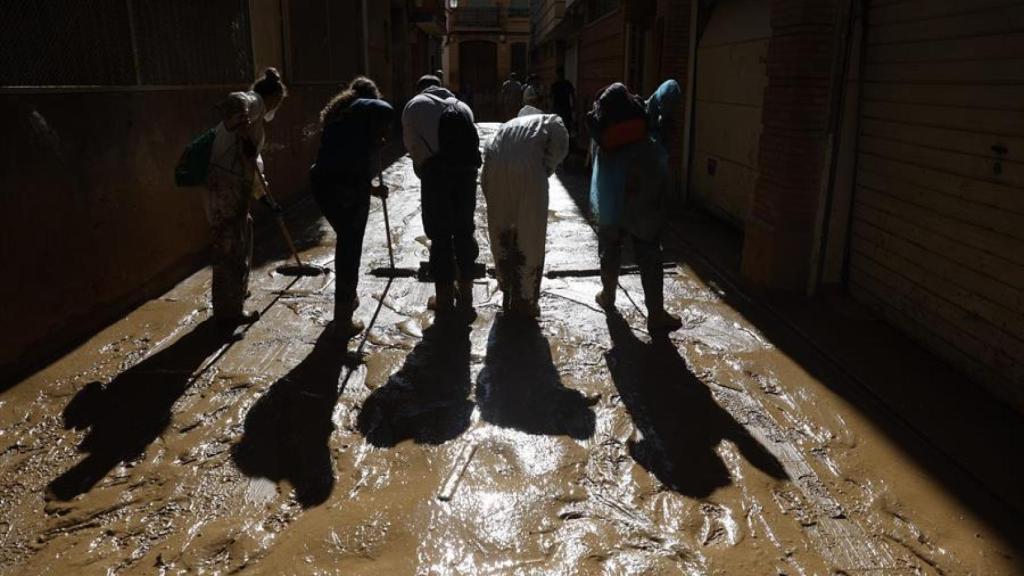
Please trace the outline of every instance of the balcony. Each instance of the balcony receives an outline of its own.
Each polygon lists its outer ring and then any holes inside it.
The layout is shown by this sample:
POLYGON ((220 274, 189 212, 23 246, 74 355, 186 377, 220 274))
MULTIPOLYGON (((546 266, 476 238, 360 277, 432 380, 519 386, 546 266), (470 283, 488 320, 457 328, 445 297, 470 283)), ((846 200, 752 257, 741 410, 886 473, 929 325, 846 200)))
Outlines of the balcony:
POLYGON ((451 26, 453 30, 460 30, 471 29, 475 30, 486 29, 500 29, 500 11, 498 7, 460 7, 450 13, 451 26))

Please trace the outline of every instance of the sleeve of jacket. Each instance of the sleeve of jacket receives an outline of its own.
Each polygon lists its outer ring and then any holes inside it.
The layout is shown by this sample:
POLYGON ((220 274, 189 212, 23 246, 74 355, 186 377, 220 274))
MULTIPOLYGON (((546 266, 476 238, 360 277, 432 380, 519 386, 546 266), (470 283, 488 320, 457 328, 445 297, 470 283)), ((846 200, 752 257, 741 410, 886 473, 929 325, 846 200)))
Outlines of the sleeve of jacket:
POLYGON ((562 161, 567 157, 569 145, 569 136, 567 131, 561 118, 556 115, 545 115, 545 127, 548 137, 545 153, 544 161, 545 167, 549 176, 553 174, 562 161))
POLYGON ((419 133, 418 118, 418 108, 427 104, 418 97, 414 97, 406 106, 402 113, 403 136, 403 142, 411 157, 416 161, 427 158, 431 153, 427 146, 425 141, 419 133))

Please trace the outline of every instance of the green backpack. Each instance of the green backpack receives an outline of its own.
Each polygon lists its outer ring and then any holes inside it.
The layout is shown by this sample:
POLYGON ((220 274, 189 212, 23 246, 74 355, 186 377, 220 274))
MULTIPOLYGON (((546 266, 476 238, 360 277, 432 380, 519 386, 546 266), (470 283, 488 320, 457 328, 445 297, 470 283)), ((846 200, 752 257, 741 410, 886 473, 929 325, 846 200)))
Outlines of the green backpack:
POLYGON ((180 187, 192 187, 205 185, 207 178, 215 136, 215 129, 211 128, 190 142, 185 148, 175 168, 175 184, 180 187))

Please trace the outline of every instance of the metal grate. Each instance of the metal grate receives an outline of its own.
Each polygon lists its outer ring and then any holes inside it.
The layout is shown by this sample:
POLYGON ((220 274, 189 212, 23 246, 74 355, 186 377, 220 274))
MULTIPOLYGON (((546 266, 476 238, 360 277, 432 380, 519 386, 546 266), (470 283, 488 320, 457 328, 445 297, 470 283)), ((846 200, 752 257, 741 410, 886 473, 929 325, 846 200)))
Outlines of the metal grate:
POLYGON ((4 3, 0 20, 0 86, 99 86, 226 84, 248 82, 253 76, 251 30, 247 0, 0 0, 4 3))
POLYGON ((132 0, 141 84, 173 85, 239 83, 251 81, 253 75, 251 31, 247 0, 132 0))
POLYGON ((0 22, 0 86, 86 85, 127 85, 136 83, 132 51, 128 6, 125 0, 4 0, 0 22))

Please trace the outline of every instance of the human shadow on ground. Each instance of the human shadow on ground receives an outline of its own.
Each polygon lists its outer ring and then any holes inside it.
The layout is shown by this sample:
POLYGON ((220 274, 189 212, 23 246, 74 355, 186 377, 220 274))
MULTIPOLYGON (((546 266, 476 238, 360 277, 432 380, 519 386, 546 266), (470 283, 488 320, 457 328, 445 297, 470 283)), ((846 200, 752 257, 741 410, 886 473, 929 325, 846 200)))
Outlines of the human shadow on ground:
POLYGON ((294 488, 296 501, 305 509, 321 504, 328 499, 335 485, 335 477, 329 442, 334 429, 332 415, 341 391, 340 382, 343 368, 357 366, 357 358, 346 351, 346 342, 330 336, 326 329, 318 339, 313 349, 300 363, 274 383, 250 409, 245 417, 243 437, 232 449, 234 463, 246 476, 264 478, 277 482, 286 481, 294 488))
POLYGON ((105 385, 97 381, 91 382, 79 391, 63 411, 64 428, 80 430, 90 428, 79 446, 79 451, 88 453, 87 457, 51 482, 47 488, 48 496, 64 502, 89 491, 117 465, 135 460, 143 455, 148 445, 160 435, 170 423, 172 407, 195 380, 197 371, 203 362, 228 343, 228 338, 211 318, 203 322, 165 348, 154 353, 117 376, 105 385))
POLYGON ((478 378, 475 396, 484 420, 496 425, 538 435, 564 435, 577 439, 589 439, 595 432, 595 414, 591 408, 597 400, 588 399, 579 391, 564 387, 552 358, 549 344, 535 320, 513 316, 497 315, 489 334, 485 364, 478 378))
POLYGON ((408 355, 402 368, 388 379, 386 385, 374 391, 365 402, 358 416, 357 427, 370 444, 379 447, 391 447, 411 438, 415 443, 438 445, 457 437, 468 429, 473 406, 468 397, 471 388, 470 373, 470 325, 456 318, 441 318, 424 331, 422 340, 408 355))
POLYGON ((690 370, 670 340, 663 336, 648 343, 640 340, 621 316, 609 315, 608 326, 613 345, 606 357, 613 381, 625 406, 643 437, 639 442, 630 441, 629 450, 635 461, 651 472, 665 485, 682 494, 696 498, 708 497, 715 489, 731 484, 729 471, 715 449, 722 440, 731 440, 750 463, 774 478, 783 479, 788 477, 779 460, 765 449, 755 438, 713 399, 709 389, 690 370))

